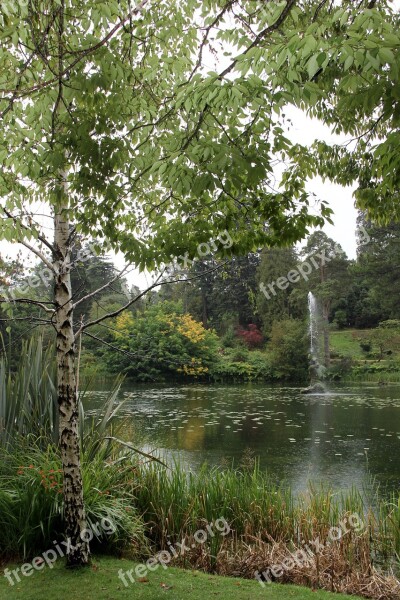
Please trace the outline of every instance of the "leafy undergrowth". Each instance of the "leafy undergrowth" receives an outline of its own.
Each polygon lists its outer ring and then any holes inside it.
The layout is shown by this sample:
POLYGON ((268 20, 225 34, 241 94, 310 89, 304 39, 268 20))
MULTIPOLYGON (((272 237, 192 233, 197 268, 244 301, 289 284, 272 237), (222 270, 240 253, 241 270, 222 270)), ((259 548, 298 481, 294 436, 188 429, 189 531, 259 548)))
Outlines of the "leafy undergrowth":
MULTIPOLYGON (((160 566, 158 570, 150 573, 140 582, 135 582, 126 587, 118 577, 119 570, 126 571, 136 566, 131 561, 105 557, 94 558, 91 567, 76 571, 66 569, 60 560, 52 569, 46 568, 41 571, 35 571, 28 577, 21 577, 21 581, 11 586, 4 576, 0 577, 0 598, 10 600, 24 598, 24 600, 58 600, 67 594, 69 598, 83 598, 87 600, 121 600, 134 598, 140 600, 157 600, 164 597, 173 600, 204 600, 204 598, 216 598, 222 600, 253 600, 269 598, 267 600, 341 600, 350 599, 357 600, 357 596, 337 595, 329 592, 288 585, 270 584, 263 587, 255 581, 210 575, 194 571, 188 571, 175 568, 164 569, 160 566)), ((9 569, 17 568, 8 564, 9 569)))

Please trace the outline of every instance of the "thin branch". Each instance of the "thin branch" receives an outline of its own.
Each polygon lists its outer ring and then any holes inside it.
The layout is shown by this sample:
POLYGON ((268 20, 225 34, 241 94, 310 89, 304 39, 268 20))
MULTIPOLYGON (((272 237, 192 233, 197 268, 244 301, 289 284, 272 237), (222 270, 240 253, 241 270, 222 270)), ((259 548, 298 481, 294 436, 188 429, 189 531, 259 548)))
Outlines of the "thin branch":
POLYGON ((45 319, 43 319, 39 317, 35 317, 29 316, 31 317, 6 318, 2 318, 1 317, 0 322, 13 322, 17 321, 32 322, 36 321, 40 323, 51 324, 51 320, 45 319))
POLYGON ((75 309, 78 305, 96 295, 109 287, 123 275, 132 263, 130 263, 124 267, 121 271, 117 273, 117 275, 107 283, 94 291, 79 299, 73 306, 74 311, 75 309))
POLYGON ((80 327, 80 328, 75 335, 75 340, 89 327, 96 325, 107 319, 116 317, 138 301, 149 292, 158 286, 181 282, 184 283, 202 278, 202 277, 218 270, 227 264, 227 260, 226 262, 200 274, 190 278, 161 281, 160 280, 164 273, 164 271, 160 274, 155 282, 145 290, 138 295, 123 306, 115 311, 102 316, 80 327))
POLYGON ((320 12, 324 6, 326 4, 330 1, 328 0, 322 0, 318 6, 316 10, 313 19, 313 21, 314 23, 317 19, 320 12))
POLYGON ((91 54, 102 47, 130 20, 133 15, 139 14, 149 1, 150 0, 142 0, 129 14, 116 25, 111 30, 105 37, 96 44, 80 52, 79 56, 60 72, 58 76, 26 89, 20 91, 16 90, 0 90, 1 93, 6 94, 13 94, 13 100, 30 94, 33 92, 38 91, 59 82, 60 77, 62 78, 69 73, 71 69, 77 65, 82 59, 91 54))
POLYGON ((116 310, 86 324, 81 326, 79 330, 75 333, 75 341, 81 333, 89 327, 97 324, 109 318, 117 317, 120 314, 127 309, 150 291, 161 284, 160 280, 164 273, 163 271, 153 284, 119 309, 116 310))
POLYGON ((343 144, 345 147, 349 146, 352 142, 360 140, 366 136, 368 136, 366 143, 368 144, 371 138, 374 131, 378 125, 384 117, 384 114, 381 114, 374 122, 370 128, 362 133, 360 135, 350 139, 349 141, 343 144))
POLYGON ((286 5, 282 12, 276 21, 271 25, 266 28, 258 34, 256 38, 241 54, 236 57, 226 69, 219 74, 218 79, 222 79, 229 73, 233 70, 241 58, 245 56, 249 51, 255 47, 270 33, 276 30, 281 26, 288 16, 291 10, 294 6, 296 4, 296 0, 287 0, 286 5))
MULTIPOLYGON (((0 118, 4 118, 9 111, 12 110, 14 100, 17 100, 19 87, 21 85, 23 76, 35 56, 35 51, 33 51, 27 59, 21 69, 18 79, 16 88, 13 93, 12 97, 9 100, 8 106, 4 109, 2 113, 0 113, 0 118)), ((55 18, 55 15, 53 15, 53 20, 49 22, 43 34, 41 41, 43 43, 50 30, 55 18)))
POLYGON ((181 152, 184 152, 188 147, 193 139, 196 137, 200 130, 206 115, 209 109, 209 105, 207 103, 199 116, 198 121, 196 125, 184 144, 183 144, 181 148, 181 152))
MULTIPOLYGON (((32 252, 37 255, 52 272, 55 273, 54 267, 41 251, 35 248, 27 242, 20 239, 15 240, 26 247, 32 252)), ((13 221, 15 225, 20 226, 25 230, 31 232, 30 228, 21 221, 4 207, 2 207, 3 212, 5 213, 7 217, 13 221)), ((43 243, 51 252, 53 252, 53 248, 51 244, 47 240, 45 237, 39 234, 38 237, 39 241, 43 243)))
POLYGON ((55 269, 51 262, 47 259, 43 253, 32 246, 32 245, 25 241, 16 239, 18 240, 15 240, 19 243, 23 245, 27 248, 42 260, 43 264, 44 263, 55 275, 56 273, 55 269))
POLYGON ((200 45, 197 61, 190 75, 188 81, 183 85, 185 85, 191 81, 194 75, 201 66, 204 48, 208 41, 208 38, 212 29, 219 23, 224 16, 227 11, 235 4, 236 0, 229 0, 227 4, 223 8, 210 25, 207 26, 200 45))
POLYGON ((134 353, 127 351, 112 344, 97 336, 86 331, 83 331, 82 334, 87 336, 99 342, 112 349, 113 350, 120 352, 120 353, 128 356, 129 357, 133 357, 138 356, 139 352, 134 353))
POLYGON ((0 303, 20 303, 38 306, 47 312, 53 314, 55 313, 55 309, 51 309, 46 306, 45 305, 45 304, 49 304, 53 305, 55 303, 51 302, 45 302, 45 303, 30 299, 22 298, 15 298, 11 299, 13 300, 0 298, 0 303))
POLYGON ((134 447, 130 444, 124 441, 112 436, 107 436, 103 438, 106 440, 110 440, 115 441, 122 445, 143 456, 153 461, 157 462, 163 466, 167 468, 170 468, 165 463, 156 457, 152 455, 146 453, 134 447))

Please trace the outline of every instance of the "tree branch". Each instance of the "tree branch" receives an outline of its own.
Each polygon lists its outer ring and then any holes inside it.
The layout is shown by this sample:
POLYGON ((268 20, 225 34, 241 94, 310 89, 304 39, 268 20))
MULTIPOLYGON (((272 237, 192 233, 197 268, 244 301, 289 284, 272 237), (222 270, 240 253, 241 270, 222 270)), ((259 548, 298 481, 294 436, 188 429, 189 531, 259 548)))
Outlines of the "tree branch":
POLYGON ((131 263, 127 265, 116 275, 116 276, 107 283, 94 291, 79 299, 73 306, 74 311, 75 309, 78 305, 96 295, 109 287, 122 276, 124 272, 128 269, 131 264, 131 263))
POLYGON ((165 272, 162 272, 154 283, 119 309, 96 319, 86 324, 81 326, 75 335, 75 340, 89 327, 96 325, 107 319, 116 317, 123 312, 153 289, 159 286, 175 283, 185 283, 202 278, 204 276, 216 271, 224 266, 227 262, 220 265, 193 277, 182 279, 163 281, 159 281, 165 272))
MULTIPOLYGON (((55 273, 54 267, 41 251, 35 248, 27 242, 23 240, 16 238, 16 241, 26 247, 32 252, 38 256, 47 267, 54 273, 55 273)), ((16 217, 11 213, 4 207, 2 207, 3 212, 5 213, 7 217, 13 221, 15 225, 22 227, 25 230, 30 232, 29 227, 23 223, 16 217)), ((52 253, 53 251, 53 247, 47 240, 44 236, 38 234, 39 241, 43 243, 52 253)))
POLYGON ((249 51, 255 47, 270 33, 278 29, 286 19, 292 9, 296 3, 296 0, 286 0, 287 2, 285 7, 275 23, 269 26, 259 33, 256 38, 241 54, 237 56, 227 68, 219 74, 218 79, 222 79, 224 77, 233 70, 236 65, 240 59, 246 55, 249 51))
POLYGON ((131 300, 122 307, 116 310, 86 324, 81 326, 75 335, 75 339, 77 339, 81 333, 89 327, 98 324, 104 320, 115 317, 122 313, 123 311, 127 309, 141 298, 150 291, 161 284, 160 279, 164 273, 161 273, 154 284, 153 284, 133 299, 131 300))
POLYGON ((104 46, 114 35, 117 32, 135 15, 140 13, 149 0, 142 0, 131 12, 116 25, 111 30, 105 37, 96 44, 80 52, 79 56, 66 67, 55 77, 36 85, 21 91, 15 90, 0 90, 1 93, 6 94, 13 94, 13 100, 25 96, 59 82, 60 77, 62 78, 69 73, 71 69, 75 66, 84 58, 104 46))
POLYGON ((37 306, 41 308, 47 312, 53 314, 55 313, 55 309, 51 309, 45 306, 47 304, 53 305, 55 303, 51 302, 40 302, 35 300, 24 298, 13 298, 12 300, 0 298, 0 303, 21 303, 33 305, 37 306))
POLYGON ((43 319, 39 317, 35 317, 29 316, 31 317, 22 317, 5 319, 5 318, 0 319, 0 322, 7 322, 11 321, 12 322, 17 321, 32 322, 37 321, 38 323, 51 324, 51 320, 45 319, 43 319))
POLYGON ((330 1, 328 0, 322 0, 316 9, 316 10, 314 14, 313 21, 314 23, 317 19, 320 12, 324 6, 326 4, 330 1))
POLYGON ((25 241, 21 240, 15 240, 19 243, 23 245, 27 248, 42 260, 43 264, 44 263, 55 275, 56 273, 55 269, 51 262, 47 259, 43 253, 32 246, 32 245, 25 241))

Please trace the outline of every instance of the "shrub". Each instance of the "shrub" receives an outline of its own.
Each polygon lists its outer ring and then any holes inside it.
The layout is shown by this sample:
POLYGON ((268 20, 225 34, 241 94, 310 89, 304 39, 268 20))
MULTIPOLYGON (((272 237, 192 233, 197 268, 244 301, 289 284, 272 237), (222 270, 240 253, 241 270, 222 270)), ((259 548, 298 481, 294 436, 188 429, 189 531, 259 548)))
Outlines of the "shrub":
POLYGON ((390 320, 381 321, 378 326, 379 328, 388 329, 400 329, 400 320, 396 319, 388 319, 390 320))
POLYGON ((237 336, 235 330, 233 326, 229 326, 227 330, 224 334, 221 339, 221 343, 224 348, 232 348, 238 345, 238 341, 237 336))
POLYGON ((348 322, 347 311, 341 309, 336 311, 334 315, 334 319, 333 323, 334 325, 337 329, 341 329, 345 328, 348 324, 348 322))
POLYGON ((129 312, 116 318, 114 346, 118 346, 119 351, 109 347, 105 355, 113 371, 122 372, 139 381, 147 381, 162 380, 166 378, 191 378, 206 377, 210 367, 218 357, 218 338, 214 332, 205 328, 189 314, 184 314, 180 304, 169 302, 160 302, 134 317, 129 312))
POLYGON ((372 343, 369 341, 365 340, 360 342, 360 346, 363 352, 367 353, 371 352, 372 348, 372 343))
POLYGON ((268 355, 260 351, 250 351, 243 348, 229 350, 216 361, 210 371, 210 378, 216 381, 233 381, 237 382, 244 381, 273 381, 273 374, 268 355))
POLYGON ((309 365, 308 356, 308 342, 304 322, 292 319, 287 319, 280 321, 274 322, 271 332, 271 336, 268 348, 271 354, 271 364, 276 379, 283 380, 303 381, 307 378, 309 365))
POLYGON ((248 381, 253 379, 254 370, 250 364, 246 362, 234 362, 227 360, 222 360, 214 365, 211 372, 211 376, 213 380, 221 382, 227 381, 228 382, 233 382, 248 381))
POLYGON ((260 348, 263 343, 263 336, 261 332, 258 327, 254 324, 249 324, 247 329, 241 328, 238 329, 238 336, 245 344, 249 349, 260 348))
POLYGON ((353 362, 352 358, 348 357, 341 357, 340 361, 336 363, 331 365, 327 372, 327 378, 334 381, 338 381, 347 375, 352 372, 353 362))

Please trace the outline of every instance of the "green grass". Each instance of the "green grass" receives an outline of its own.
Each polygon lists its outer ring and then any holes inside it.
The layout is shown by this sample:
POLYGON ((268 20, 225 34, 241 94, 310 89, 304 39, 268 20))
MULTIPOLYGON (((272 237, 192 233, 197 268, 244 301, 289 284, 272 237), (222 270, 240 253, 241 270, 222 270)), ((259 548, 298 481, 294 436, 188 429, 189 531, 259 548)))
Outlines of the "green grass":
MULTIPOLYGON (((41 571, 35 571, 28 577, 21 577, 21 582, 11 586, 3 575, 0 579, 0 598, 10 600, 20 599, 29 600, 58 600, 65 597, 89 600, 121 600, 134 598, 140 600, 158 600, 163 597, 173 600, 203 600, 213 598, 235 600, 255 600, 268 598, 268 600, 316 600, 351 599, 356 600, 357 596, 339 595, 324 591, 288 585, 270 584, 263 587, 255 581, 216 576, 193 571, 188 571, 175 568, 161 568, 148 574, 144 583, 135 582, 126 587, 118 577, 119 569, 125 571, 135 567, 135 563, 126 560, 104 557, 94 559, 91 567, 77 571, 66 570, 60 560, 52 570, 46 567, 41 571)), ((17 566, 7 565, 10 570, 17 566)))
POLYGON ((341 373, 343 381, 350 382, 378 382, 395 383, 400 382, 400 335, 394 331, 384 343, 384 351, 390 351, 390 355, 382 355, 377 339, 388 330, 377 328, 378 329, 331 331, 330 336, 330 344, 333 369, 340 366, 342 359, 352 359, 352 366, 350 370, 346 370, 341 373), (372 343, 370 352, 364 352, 359 344, 364 341, 372 343))
POLYGON ((365 355, 360 346, 360 340, 368 340, 372 330, 344 330, 342 331, 332 331, 330 334, 330 343, 331 351, 346 357, 352 358, 356 360, 360 360, 365 359, 365 355))

